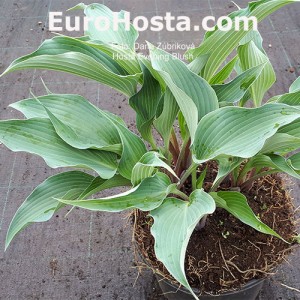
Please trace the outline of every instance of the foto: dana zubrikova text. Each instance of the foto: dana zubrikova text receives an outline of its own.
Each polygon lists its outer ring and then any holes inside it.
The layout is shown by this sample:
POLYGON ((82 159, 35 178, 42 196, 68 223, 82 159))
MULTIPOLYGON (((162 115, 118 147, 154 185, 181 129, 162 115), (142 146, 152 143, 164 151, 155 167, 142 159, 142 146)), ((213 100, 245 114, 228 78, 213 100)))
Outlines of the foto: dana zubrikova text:
POLYGON ((150 19, 144 16, 139 16, 132 18, 130 12, 114 13, 109 17, 107 16, 88 17, 72 16, 63 16, 63 12, 49 12, 49 30, 58 32, 66 30, 67 31, 87 31, 90 27, 102 32, 110 30, 117 31, 121 28, 126 31, 130 31, 133 27, 138 31, 144 31, 149 30, 157 32, 164 30, 171 31, 177 31, 181 32, 188 31, 193 31, 197 32, 201 30, 201 28, 206 31, 214 31, 216 25, 220 31, 228 31, 233 29, 237 31, 242 30, 248 31, 251 30, 258 30, 258 21, 256 17, 238 16, 231 18, 227 16, 223 16, 216 18, 213 16, 207 16, 200 20, 198 25, 193 25, 189 16, 173 16, 171 12, 166 12, 165 16, 153 16, 150 19))

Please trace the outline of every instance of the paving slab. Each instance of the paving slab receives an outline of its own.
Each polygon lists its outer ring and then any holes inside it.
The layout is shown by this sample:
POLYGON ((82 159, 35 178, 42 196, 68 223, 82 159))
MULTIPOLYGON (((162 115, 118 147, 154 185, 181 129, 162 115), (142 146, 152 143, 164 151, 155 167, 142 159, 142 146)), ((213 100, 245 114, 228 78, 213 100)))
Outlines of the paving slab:
MULTIPOLYGON (((131 242, 132 232, 125 213, 114 214, 90 212, 76 209, 66 216, 68 211, 62 211, 49 222, 34 225, 20 233, 7 251, 3 252, 5 235, 12 217, 18 207, 30 193, 34 187, 47 177, 59 171, 49 169, 41 159, 28 154, 13 154, 0 145, 0 300, 43 299, 59 299, 152 300, 164 300, 152 272, 144 270, 140 276, 136 266, 131 242)), ((48 71, 36 71, 32 70, 12 73, 0 79, 0 119, 20 117, 20 114, 8 107, 9 104, 28 97, 30 87, 38 96, 46 92, 40 80, 41 76, 51 91, 59 93, 79 93, 103 109, 110 110, 124 118, 130 129, 135 130, 134 123, 135 118, 126 98, 121 94, 95 82, 71 75, 48 71)), ((61 11, 76 5, 79 1, 69 0, 0 0, 0 72, 4 71, 13 59, 31 52, 44 40, 53 36, 47 29, 49 11, 61 11)), ((300 73, 300 54, 299 50, 300 30, 300 4, 283 9, 264 21, 260 26, 264 39, 264 44, 277 74, 277 81, 268 96, 284 93, 300 73)), ((193 24, 197 24, 206 15, 222 16, 234 10, 234 4, 226 0, 192 0, 188 1, 174 0, 152 0, 148 1, 134 0, 99 0, 114 10, 124 9, 132 12, 133 16, 143 15, 147 17, 164 14, 169 11, 176 15, 186 15, 191 17, 193 24)), ((300 294, 291 288, 299 289, 299 272, 300 256, 298 250, 290 259, 290 264, 282 265, 275 276, 267 281, 259 298, 260 300, 287 299, 300 299, 300 294)), ((140 34, 139 41, 148 40, 153 43, 174 42, 199 44, 203 33, 175 33, 163 31, 158 33, 148 31, 140 34)), ((294 194, 296 206, 300 205, 300 181, 294 181, 294 194)), ((240 7, 246 4, 247 0, 235 0, 240 7)), ((95 2, 89 0, 85 4, 95 2)), ((76 13, 69 12, 68 16, 76 13)))

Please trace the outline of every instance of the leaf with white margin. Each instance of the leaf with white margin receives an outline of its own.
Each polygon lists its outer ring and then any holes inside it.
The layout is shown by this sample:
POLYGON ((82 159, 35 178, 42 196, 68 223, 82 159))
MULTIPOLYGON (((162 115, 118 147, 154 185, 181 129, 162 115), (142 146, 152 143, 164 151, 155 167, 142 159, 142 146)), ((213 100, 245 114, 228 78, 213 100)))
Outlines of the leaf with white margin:
POLYGON ((95 178, 88 174, 78 171, 71 171, 52 176, 47 179, 34 189, 34 190, 26 199, 16 212, 10 224, 6 238, 6 249, 14 237, 22 230, 32 223, 37 222, 48 221, 53 215, 58 208, 60 204, 57 200, 53 199, 56 197, 61 197, 66 199, 66 196, 77 198, 88 188, 95 178))
POLYGON ((210 194, 216 202, 217 206, 226 210, 233 215, 242 222, 247 225, 262 233, 274 236, 286 242, 283 238, 272 229, 260 220, 258 218, 254 213, 250 206, 248 205, 246 197, 242 194, 238 192, 228 191, 222 191, 218 192, 214 192, 210 193, 210 194))
POLYGON ((137 127, 143 138, 148 141, 152 145, 156 145, 152 133, 152 126, 157 110, 161 97, 161 88, 159 83, 152 75, 145 65, 141 62, 141 67, 143 71, 143 84, 140 90, 128 100, 131 107, 135 110, 136 114, 136 119, 137 127))
POLYGON ((154 176, 146 178, 137 186, 133 188, 126 192, 116 195, 109 197, 95 199, 79 200, 72 200, 56 199, 65 204, 66 204, 94 211, 120 212, 126 210, 135 208, 139 209, 143 211, 147 211, 152 210, 160 206, 163 201, 172 191, 176 186, 176 184, 172 184, 169 177, 163 173, 156 173, 154 176))
POLYGON ((225 107, 212 112, 202 118, 198 125, 193 145, 194 157, 194 162, 201 163, 214 158, 220 155, 225 155, 246 158, 252 157, 262 149, 266 140, 277 132, 278 128, 282 126, 290 123, 300 117, 300 110, 296 108, 288 106, 284 104, 267 104, 261 107, 257 108, 225 107))
POLYGON ((134 166, 132 173, 131 180, 132 184, 135 186, 138 184, 144 179, 153 175, 153 172, 158 168, 164 168, 176 178, 179 180, 179 179, 171 167, 162 160, 163 156, 156 152, 147 152, 149 153, 145 153, 138 163, 134 166))
POLYGON ((266 141, 263 148, 261 149, 260 153, 279 153, 284 154, 297 150, 300 146, 300 138, 284 133, 278 133, 278 132, 268 139, 266 141))
POLYGON ((211 196, 202 190, 195 190, 190 196, 190 202, 180 200, 176 198, 167 198, 160 207, 150 212, 150 215, 154 218, 154 223, 151 228, 151 232, 155 240, 155 244, 154 248, 157 259, 162 262, 169 272, 177 281, 188 289, 194 297, 196 299, 198 299, 188 282, 185 273, 184 266, 186 251, 189 240, 196 226, 203 217, 208 214, 212 214, 215 210, 215 202, 211 196))
POLYGON ((132 169, 146 151, 145 145, 141 139, 127 128, 122 119, 108 112, 103 111, 94 106, 81 96, 73 95, 58 95, 52 94, 47 96, 38 97, 35 99, 25 99, 11 105, 10 106, 20 111, 28 118, 40 117, 45 118, 49 117, 54 126, 56 131, 61 138, 70 145, 80 149, 84 149, 88 147, 103 148, 102 150, 114 152, 121 154, 118 169, 121 175, 130 180, 132 169), (82 111, 86 111, 87 119, 82 123, 82 111), (111 144, 105 144, 110 140, 111 144))
POLYGON ((232 103, 240 101, 245 95, 250 88, 255 82, 262 72, 266 64, 263 64, 249 69, 245 71, 239 75, 231 81, 225 84, 216 85, 212 85, 212 86, 216 93, 219 102, 223 102, 232 103))
MULTIPOLYGON (((289 157, 288 160, 293 168, 298 172, 300 171, 300 153, 296 153, 298 154, 295 154, 289 157)), ((300 175, 299 176, 300 178, 300 175)))
MULTIPOLYGON (((239 31, 235 30, 238 22, 241 26, 243 21, 239 21, 235 19, 233 26, 230 30, 222 31, 219 29, 208 35, 208 36, 199 47, 191 49, 187 51, 187 57, 192 56, 194 60, 200 56, 209 55, 206 65, 202 74, 203 78, 209 81, 211 80, 215 73, 233 50, 237 47, 239 43, 253 28, 253 23, 250 21, 249 31, 245 30, 242 25, 239 31)), ((259 1, 254 1, 249 3, 247 8, 232 12, 229 16, 232 19, 237 16, 253 17, 256 17, 259 22, 266 18, 269 15, 285 5, 292 3, 299 2, 299 0, 261 0, 259 1)))
POLYGON ((277 95, 268 100, 268 102, 272 102, 283 103, 293 106, 299 106, 300 104, 300 90, 299 90, 297 91, 296 91, 288 93, 281 95, 277 95))
POLYGON ((6 74, 17 70, 34 69, 44 69, 65 72, 94 80, 114 88, 129 96, 135 94, 137 85, 141 77, 141 73, 130 75, 123 69, 108 55, 86 44, 80 40, 64 36, 58 36, 51 39, 44 41, 38 49, 32 53, 14 60, 6 70, 0 76, 0 77, 6 74))
POLYGON ((233 59, 226 64, 217 74, 213 76, 209 83, 212 85, 215 84, 221 84, 225 82, 225 81, 230 75, 234 69, 236 63, 238 59, 238 58, 237 54, 233 59))
POLYGON ((192 140, 199 120, 208 113, 219 108, 217 96, 211 86, 202 78, 189 70, 188 66, 183 62, 170 54, 148 43, 150 54, 151 62, 154 69, 157 70, 174 96, 184 116, 191 135, 192 140))
POLYGON ((243 71, 245 71, 251 68, 264 64, 264 66, 260 74, 256 79, 252 85, 251 84, 250 90, 254 104, 257 107, 261 105, 263 98, 265 94, 270 88, 276 80, 276 75, 270 62, 269 59, 264 52, 262 52, 252 40, 248 43, 243 45, 238 46, 238 55, 240 59, 240 64, 243 71))
POLYGON ((300 77, 298 77, 292 84, 289 89, 290 94, 291 93, 295 92, 300 91, 300 77))
POLYGON ((46 119, 34 118, 35 119, 23 120, 8 120, 0 121, 0 142, 1 142, 12 151, 17 152, 23 151, 41 156, 49 166, 53 168, 64 167, 75 167, 95 170, 103 179, 108 179, 114 176, 117 170, 116 154, 104 151, 85 149, 77 149, 64 142, 57 134, 50 120, 46 119))
POLYGON ((279 127, 278 133, 285 133, 293 136, 296 137, 300 138, 300 119, 298 119, 286 125, 280 128, 279 127))
POLYGON ((65 206, 53 198, 61 197, 64 199, 83 199, 87 196, 106 189, 115 187, 128 185, 130 182, 119 175, 117 175, 110 179, 106 180, 99 177, 94 177, 88 174, 78 171, 71 171, 68 172, 57 174, 48 178, 34 189, 34 190, 26 199, 16 212, 11 222, 7 233, 6 242, 6 248, 18 233, 34 222, 44 222, 49 220, 55 212, 65 206))
POLYGON ((294 165, 291 163, 291 159, 286 159, 286 158, 279 155, 274 154, 264 155, 260 154, 251 158, 251 165, 249 165, 250 168, 250 166, 258 169, 259 170, 263 168, 271 168, 275 171, 279 172, 283 172, 295 178, 300 179, 300 175, 298 174, 296 169, 294 165))
POLYGON ((123 46, 128 47, 133 50, 137 39, 139 34, 137 30, 130 23, 130 13, 128 19, 129 26, 128 30, 125 23, 121 21, 115 31, 114 27, 117 22, 114 20, 123 20, 125 17, 125 11, 115 12, 111 11, 106 5, 95 3, 88 5, 83 4, 85 3, 81 3, 68 10, 84 9, 84 14, 89 18, 88 29, 84 32, 93 40, 97 40, 103 42, 107 44, 117 44, 123 46), (98 26, 105 28, 106 25, 109 28, 106 30, 100 30, 96 26, 96 22, 97 18, 102 21, 98 26), (108 24, 104 24, 108 21, 108 24))
POLYGON ((179 107, 176 101, 169 88, 167 88, 162 100, 160 101, 163 101, 163 106, 161 114, 155 119, 153 123, 157 131, 159 132, 163 139, 165 143, 165 145, 168 145, 170 139, 171 131, 179 111, 179 107))
POLYGON ((231 172, 241 164, 244 159, 237 157, 230 157, 224 156, 220 156, 215 159, 218 161, 218 172, 216 177, 212 185, 218 187, 219 185, 223 180, 231 172))
POLYGON ((43 116, 50 119, 57 133, 65 142, 74 147, 80 149, 86 149, 90 148, 120 153, 122 148, 121 141, 117 130, 115 126, 110 120, 105 113, 93 105, 83 97, 79 95, 67 94, 52 94, 23 100, 10 105, 12 107, 23 113, 28 118, 39 117, 43 116))

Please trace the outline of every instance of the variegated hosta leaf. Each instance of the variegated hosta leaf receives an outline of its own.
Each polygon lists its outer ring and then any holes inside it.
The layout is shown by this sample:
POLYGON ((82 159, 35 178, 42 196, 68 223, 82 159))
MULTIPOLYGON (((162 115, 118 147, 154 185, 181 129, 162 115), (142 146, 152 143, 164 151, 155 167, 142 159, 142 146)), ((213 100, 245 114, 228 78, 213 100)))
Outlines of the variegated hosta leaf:
POLYGON ((227 63, 217 74, 213 76, 213 77, 209 82, 211 85, 216 84, 222 84, 224 83, 226 79, 228 79, 234 69, 236 63, 238 59, 238 56, 235 56, 232 60, 227 63))
POLYGON ((251 167, 255 167, 259 170, 263 168, 271 168, 278 172, 283 172, 295 178, 300 179, 300 176, 296 171, 294 167, 290 162, 290 160, 283 157, 279 155, 272 154, 266 155, 261 155, 259 154, 251 159, 251 167))
POLYGON ((53 70, 66 72, 98 81, 99 82, 112 87, 129 96, 135 94, 137 84, 141 76, 141 74, 128 75, 127 72, 118 65, 115 60, 105 53, 90 46, 78 39, 62 36, 58 36, 44 42, 35 52, 17 59, 11 63, 11 64, 1 76, 2 76, 13 71, 32 68, 53 70))
POLYGON ((260 153, 279 153, 284 154, 297 150, 300 146, 300 138, 284 133, 278 133, 277 131, 277 133, 268 139, 266 141, 263 148, 261 149, 260 153))
POLYGON ((124 23, 120 22, 118 27, 114 29, 114 19, 117 17, 118 20, 124 20, 124 11, 119 12, 115 18, 113 13, 109 8, 102 4, 95 3, 88 5, 82 3, 69 10, 80 9, 84 9, 84 12, 87 17, 90 18, 88 24, 88 29, 85 33, 89 36, 91 40, 97 40, 103 42, 107 44, 116 44, 120 45, 134 49, 136 41, 138 37, 138 32, 130 23, 130 27, 127 29, 124 23), (95 22, 96 18, 101 18, 106 19, 110 21, 107 25, 105 21, 100 22, 100 27, 103 28, 109 27, 107 30, 100 30, 95 26, 95 22))
POLYGON ((95 170, 102 178, 107 179, 113 177, 116 172, 117 168, 116 154, 98 150, 85 150, 77 149, 64 142, 57 134, 50 120, 46 119, 34 118, 35 119, 23 120, 14 120, 0 121, 0 141, 4 144, 11 150, 17 152, 24 151, 41 156, 49 166, 53 168, 62 167, 80 167, 95 170))
POLYGON ((268 102, 272 102, 283 103, 294 106, 299 106, 300 104, 300 77, 298 77, 292 84, 289 89, 289 93, 286 93, 282 95, 277 95, 268 100, 268 102))
POLYGON ((289 89, 289 92, 292 93, 299 91, 300 91, 300 77, 298 77, 292 84, 289 89))
POLYGON ((34 99, 26 99, 10 105, 24 114, 27 118, 44 117, 50 119, 57 133, 65 142, 74 147, 80 149, 85 149, 92 148, 121 153, 122 149, 121 141, 117 129, 104 112, 101 111, 81 96, 69 94, 49 94, 51 95, 41 96, 34 99))
POLYGON ((283 103, 293 106, 299 106, 300 104, 300 91, 295 91, 297 92, 282 94, 284 95, 279 95, 275 96, 268 101, 272 103, 272 102, 283 103))
POLYGON ((217 97, 214 91, 208 83, 202 78, 189 70, 186 64, 180 60, 174 57, 170 54, 149 44, 149 48, 152 65, 155 70, 157 70, 174 96, 185 118, 192 139, 193 139, 197 124, 200 119, 208 113, 218 108, 219 106, 217 97))
POLYGON ((106 44, 100 41, 96 40, 83 40, 79 38, 76 38, 82 40, 80 41, 90 47, 97 49, 106 54, 116 62, 121 68, 125 70, 128 74, 133 75, 137 73, 142 73, 139 62, 136 55, 135 51, 132 50, 123 46, 118 45, 114 44, 106 44))
POLYGON ((296 137, 300 138, 300 119, 298 119, 286 125, 280 128, 279 127, 278 133, 285 133, 290 135, 296 137))
POLYGON ((34 190, 27 198, 21 206, 20 206, 11 222, 7 233, 6 242, 6 249, 14 237, 14 236, 30 224, 34 222, 39 222, 48 221, 53 215, 60 205, 60 202, 59 202, 53 198, 58 197, 67 199, 79 197, 90 185, 93 181, 94 177, 85 173, 77 171, 71 171, 52 176, 47 179, 34 190))
POLYGON ((238 55, 240 59, 240 64, 243 71, 245 71, 249 69, 260 65, 265 64, 263 69, 262 69, 261 73, 252 85, 251 84, 250 90, 254 104, 257 107, 261 105, 263 99, 265 94, 270 88, 276 80, 276 76, 272 66, 268 58, 265 53, 260 50, 253 41, 249 41, 251 42, 245 44, 238 47, 238 55))
MULTIPOLYGON (((293 155, 288 158, 288 162, 290 163, 292 168, 296 170, 298 173, 300 170, 300 153, 298 153, 293 155)), ((300 178, 300 175, 299 176, 300 178)))
POLYGON ((150 58, 146 57, 142 54, 141 53, 137 53, 138 58, 141 63, 146 66, 146 67, 150 72, 153 77, 159 82, 161 87, 164 92, 166 88, 166 84, 164 80, 161 76, 158 71, 154 69, 151 63, 150 58))
POLYGON ((119 133, 122 145, 122 153, 119 162, 118 170, 121 175, 127 179, 131 179, 133 167, 147 151, 144 143, 138 136, 131 132, 128 128, 124 126, 114 119, 111 119, 114 123, 119 133))
POLYGON ((57 199, 62 203, 91 210, 98 211, 118 212, 129 209, 137 208, 143 211, 147 211, 152 210, 160 206, 162 202, 167 196, 174 189, 176 185, 172 184, 168 176, 162 173, 156 173, 153 177, 149 177, 145 179, 137 186, 133 188, 126 192, 110 197, 96 199, 78 200, 73 200, 57 199))
POLYGON ((261 150, 266 140, 270 137, 275 134, 279 127, 287 124, 300 117, 300 110, 283 104, 267 104, 261 107, 255 108, 225 107, 210 113, 201 119, 198 126, 193 146, 195 163, 201 163, 214 158, 220 155, 225 155, 245 158, 252 157, 261 150))
MULTIPOLYGON (((225 31, 217 30, 214 32, 209 34, 208 36, 199 47, 188 50, 187 54, 188 58, 191 54, 194 59, 204 55, 209 55, 206 65, 202 74, 203 78, 209 81, 231 52, 237 47, 239 43, 249 32, 243 28, 242 20, 240 23, 240 30, 235 30, 238 21, 234 19, 232 29, 225 31)), ((250 2, 247 8, 231 13, 229 16, 233 18, 234 16, 256 17, 258 21, 261 21, 273 12, 286 5, 295 2, 299 2, 299 0, 261 0, 259 1, 250 2)), ((250 22, 249 30, 253 28, 252 22, 250 22)))
POLYGON ((161 261, 173 277, 190 291, 196 299, 198 299, 191 288, 188 282, 185 274, 184 265, 187 246, 191 235, 199 221, 206 215, 215 212, 215 203, 212 197, 202 190, 195 190, 190 196, 190 201, 186 202, 175 198, 167 198, 162 205, 150 213, 154 220, 154 223, 151 228, 151 232, 155 240, 155 252, 157 259, 161 261))
POLYGON ((217 162, 218 160, 218 172, 216 177, 213 183, 213 186, 219 187, 218 186, 226 176, 227 176, 237 167, 241 164, 244 159, 238 157, 233 157, 221 156, 216 158, 217 162))
POLYGON ((136 117, 137 127, 143 138, 149 142, 153 145, 155 145, 152 133, 152 127, 153 121, 156 115, 158 105, 161 98, 161 90, 159 82, 153 77, 148 69, 141 63, 143 71, 143 84, 140 90, 133 96, 129 99, 129 103, 134 110, 136 111, 137 115, 136 117))
POLYGON ((20 231, 24 229, 30 224, 34 222, 41 222, 48 221, 56 211, 64 206, 54 198, 73 199, 83 199, 87 196, 105 189, 120 186, 128 185, 130 182, 119 175, 107 180, 102 179, 98 177, 96 178, 88 174, 78 171, 71 171, 52 176, 47 179, 41 184, 35 188, 33 192, 29 195, 21 206, 20 206, 11 222, 7 233, 6 242, 6 249, 12 240, 20 231))
POLYGON ((131 178, 132 169, 146 151, 146 147, 140 138, 133 133, 119 121, 117 117, 109 113, 102 111, 91 104, 83 97, 76 95, 67 95, 49 94, 51 95, 39 97, 35 99, 26 99, 11 105, 20 111, 27 117, 49 117, 58 135, 67 143, 73 147, 79 149, 95 148, 117 153, 121 154, 118 170, 121 175, 128 179, 131 178))
POLYGON ((232 103, 240 101, 245 95, 249 89, 255 82, 260 76, 266 64, 262 64, 249 69, 245 71, 239 75, 234 79, 228 83, 219 85, 214 85, 212 86, 216 93, 218 98, 218 102, 223 102, 232 103))
POLYGON ((144 179, 153 175, 153 172, 159 168, 163 168, 165 169, 174 176, 174 177, 179 179, 170 166, 163 161, 162 158, 163 158, 159 153, 155 152, 147 152, 149 153, 145 153, 138 163, 134 166, 132 173, 131 181, 134 187, 138 184, 144 179))
POLYGON ((222 208, 226 210, 233 215, 242 222, 250 226, 256 230, 263 233, 274 236, 283 240, 283 238, 272 229, 261 221, 254 213, 249 205, 248 205, 246 197, 242 194, 238 192, 225 191, 221 191, 216 193, 214 192, 210 194, 216 202, 217 206, 222 208))
POLYGON ((163 101, 163 108, 161 113, 154 121, 154 125, 156 129, 160 134, 163 138, 166 145, 168 145, 170 139, 171 131, 179 111, 179 107, 174 97, 169 88, 167 88, 162 100, 160 101, 163 101))

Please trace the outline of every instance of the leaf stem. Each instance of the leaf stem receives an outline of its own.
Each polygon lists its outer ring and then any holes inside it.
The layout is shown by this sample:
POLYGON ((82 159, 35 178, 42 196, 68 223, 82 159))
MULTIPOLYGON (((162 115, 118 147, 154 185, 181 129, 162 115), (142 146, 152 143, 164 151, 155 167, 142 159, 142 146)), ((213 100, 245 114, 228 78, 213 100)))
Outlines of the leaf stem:
POLYGON ((192 173, 192 189, 193 191, 196 190, 197 186, 196 188, 197 180, 197 176, 196 178, 197 173, 196 175, 196 169, 194 169, 192 173))
POLYGON ((172 189, 172 193, 179 196, 184 200, 189 201, 189 197, 185 194, 179 190, 178 189, 174 189, 173 191, 172 189))
POLYGON ((276 170, 268 170, 270 171, 266 171, 258 174, 250 178, 246 181, 241 184, 240 188, 243 189, 249 187, 256 179, 272 174, 279 172, 276 170))
POLYGON ((193 163, 190 166, 183 175, 180 181, 178 189, 179 188, 181 188, 184 184, 185 182, 192 173, 193 171, 197 169, 198 165, 193 163))
POLYGON ((176 166, 175 167, 175 173, 179 176, 180 176, 182 172, 182 168, 183 162, 186 156, 186 153, 190 145, 190 138, 188 137, 186 137, 183 142, 181 149, 176 166))

